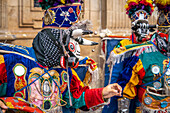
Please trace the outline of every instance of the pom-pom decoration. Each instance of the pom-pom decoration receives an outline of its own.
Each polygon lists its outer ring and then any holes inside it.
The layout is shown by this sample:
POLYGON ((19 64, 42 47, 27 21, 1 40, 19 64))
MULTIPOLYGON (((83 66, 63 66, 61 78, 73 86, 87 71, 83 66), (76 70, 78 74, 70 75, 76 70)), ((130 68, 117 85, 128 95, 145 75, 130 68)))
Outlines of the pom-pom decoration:
POLYGON ((81 0, 40 0, 38 1, 39 3, 43 10, 44 8, 46 10, 52 7, 55 7, 59 5, 63 5, 77 3, 83 3, 83 1, 81 0))
POLYGON ((166 13, 170 11, 170 0, 155 0, 155 3, 158 8, 159 11, 164 11, 166 13))
POLYGON ((152 4, 153 4, 153 1, 151 0, 127 0, 126 4, 125 8, 126 6, 126 14, 130 15, 129 16, 130 19, 134 13, 139 10, 143 10, 147 12, 149 16, 151 15, 154 10, 154 8, 152 4))

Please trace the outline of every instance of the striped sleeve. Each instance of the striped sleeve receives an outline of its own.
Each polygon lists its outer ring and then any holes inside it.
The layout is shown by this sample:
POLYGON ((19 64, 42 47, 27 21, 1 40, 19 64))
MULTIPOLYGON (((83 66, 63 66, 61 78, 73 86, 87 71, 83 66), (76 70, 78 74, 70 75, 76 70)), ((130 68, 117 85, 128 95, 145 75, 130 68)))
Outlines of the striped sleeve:
MULTIPOLYGON (((82 82, 75 71, 73 69, 72 71, 72 75, 73 73, 70 86, 71 97, 73 104, 72 108, 78 108, 84 106, 88 107, 86 108, 88 109, 92 109, 99 106, 105 105, 106 103, 104 102, 102 92, 103 88, 88 89, 90 88, 88 86, 84 86, 82 82)), ((64 98, 67 100, 69 99, 67 93, 64 98)), ((69 106, 70 105, 66 106, 69 107, 69 106)))
POLYGON ((118 84, 120 84, 122 86, 123 92, 123 96, 127 98, 132 99, 137 95, 137 91, 136 86, 140 84, 145 74, 145 73, 141 60, 140 61, 139 57, 135 56, 133 56, 126 65, 124 70, 120 73, 120 79, 119 77, 118 84))

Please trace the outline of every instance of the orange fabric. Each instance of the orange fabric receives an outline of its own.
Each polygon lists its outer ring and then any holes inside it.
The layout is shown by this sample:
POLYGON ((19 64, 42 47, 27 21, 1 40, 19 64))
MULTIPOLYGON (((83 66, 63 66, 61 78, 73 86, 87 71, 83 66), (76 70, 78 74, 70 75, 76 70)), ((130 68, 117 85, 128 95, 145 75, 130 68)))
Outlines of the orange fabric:
POLYGON ((96 68, 97 70, 97 65, 95 61, 93 59, 89 58, 88 59, 86 62, 87 65, 90 65, 90 67, 92 70, 93 72, 96 68))
POLYGON ((0 99, 1 100, 2 100, 8 108, 13 109, 20 110, 18 111, 23 111, 31 113, 36 113, 34 112, 41 113, 46 113, 44 112, 37 107, 37 106, 30 104, 22 99, 21 98, 9 97, 3 97, 1 98, 0 99))

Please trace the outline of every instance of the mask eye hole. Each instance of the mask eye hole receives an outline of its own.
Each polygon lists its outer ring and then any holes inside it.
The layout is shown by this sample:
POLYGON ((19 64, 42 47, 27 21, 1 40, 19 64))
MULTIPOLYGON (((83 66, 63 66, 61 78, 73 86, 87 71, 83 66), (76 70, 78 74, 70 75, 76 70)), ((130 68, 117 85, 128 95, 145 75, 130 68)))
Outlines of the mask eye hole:
POLYGON ((68 45, 69 50, 72 52, 76 51, 75 50, 75 46, 71 41, 68 45))

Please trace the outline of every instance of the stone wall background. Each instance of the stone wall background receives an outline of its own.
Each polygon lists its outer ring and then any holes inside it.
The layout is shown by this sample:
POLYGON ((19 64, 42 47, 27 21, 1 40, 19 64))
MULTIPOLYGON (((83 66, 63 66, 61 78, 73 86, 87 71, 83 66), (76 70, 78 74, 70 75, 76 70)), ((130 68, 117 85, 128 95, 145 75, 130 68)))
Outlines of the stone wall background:
MULTIPOLYGON (((31 46, 31 39, 33 39, 37 33, 37 32, 41 30, 43 12, 40 7, 34 7, 34 2, 38 0, 0 0, 0 40, 12 40, 11 43, 24 45, 29 46, 31 46), (24 43, 20 43, 24 41, 26 42, 24 43)), ((81 19, 83 20, 87 19, 92 21, 93 27, 93 31, 101 32, 102 29, 108 29, 112 31, 113 35, 129 35, 131 31, 130 28, 130 20, 126 14, 125 9, 125 0, 84 0, 83 10, 81 19)), ((153 13, 152 18, 151 16, 150 21, 151 25, 156 23, 157 14, 153 13)))

